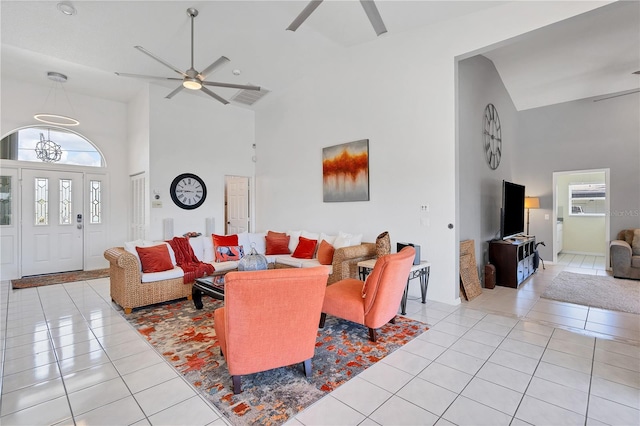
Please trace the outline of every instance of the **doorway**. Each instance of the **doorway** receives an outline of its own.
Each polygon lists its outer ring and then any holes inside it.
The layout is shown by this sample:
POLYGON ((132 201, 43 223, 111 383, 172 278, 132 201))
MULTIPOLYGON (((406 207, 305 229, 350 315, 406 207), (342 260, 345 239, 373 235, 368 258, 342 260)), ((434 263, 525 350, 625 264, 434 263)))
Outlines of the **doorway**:
POLYGON ((228 235, 241 233, 250 231, 250 181, 249 177, 241 176, 225 176, 225 234, 228 235))
POLYGON ((84 268, 83 255, 84 227, 83 208, 84 204, 83 191, 83 174, 79 172, 22 169, 22 247, 21 251, 22 267, 22 276, 80 270, 84 268))
POLYGON ((556 225, 553 229, 554 242, 553 257, 553 263, 569 262, 570 266, 593 269, 609 269, 609 258, 608 243, 610 239, 610 218, 608 214, 610 202, 609 189, 609 169, 591 169, 587 170, 566 171, 553 173, 553 218, 556 225))

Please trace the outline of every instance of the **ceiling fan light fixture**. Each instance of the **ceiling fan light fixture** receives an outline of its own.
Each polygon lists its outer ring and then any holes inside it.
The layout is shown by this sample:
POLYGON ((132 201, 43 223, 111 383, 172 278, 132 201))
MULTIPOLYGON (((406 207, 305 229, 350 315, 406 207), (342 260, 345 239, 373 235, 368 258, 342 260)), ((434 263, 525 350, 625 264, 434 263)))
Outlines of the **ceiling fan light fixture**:
POLYGON ((196 78, 186 77, 183 82, 183 87, 187 89, 194 90, 198 90, 202 88, 202 83, 196 78))
POLYGON ((69 2, 67 1, 62 1, 64 2, 59 2, 57 5, 57 9, 62 13, 68 16, 72 16, 76 14, 77 12, 76 8, 69 2))

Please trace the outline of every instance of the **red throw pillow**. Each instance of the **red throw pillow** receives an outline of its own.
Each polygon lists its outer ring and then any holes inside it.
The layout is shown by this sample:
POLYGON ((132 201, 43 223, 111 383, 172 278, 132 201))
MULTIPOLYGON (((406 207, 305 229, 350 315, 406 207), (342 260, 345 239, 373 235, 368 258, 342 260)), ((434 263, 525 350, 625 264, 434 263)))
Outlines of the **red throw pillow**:
POLYGON ((238 234, 226 235, 220 235, 212 234, 213 242, 214 247, 223 246, 239 246, 238 239, 238 234))
POLYGON ((273 233, 269 232, 265 237, 266 241, 266 255, 286 254, 290 254, 290 251, 288 247, 290 237, 285 234, 283 235, 278 235, 277 233, 273 233))
POLYGON ((322 240, 320 244, 318 249, 317 258, 320 264, 325 265, 331 265, 335 249, 332 245, 325 240, 322 240))
POLYGON ((170 270, 174 268, 166 243, 154 246, 148 247, 136 247, 142 266, 142 272, 147 273, 160 272, 170 270))
POLYGON ((292 255, 292 257, 296 258, 307 259, 312 259, 314 254, 317 243, 317 240, 308 239, 303 237, 299 237, 299 242, 297 246, 292 255))

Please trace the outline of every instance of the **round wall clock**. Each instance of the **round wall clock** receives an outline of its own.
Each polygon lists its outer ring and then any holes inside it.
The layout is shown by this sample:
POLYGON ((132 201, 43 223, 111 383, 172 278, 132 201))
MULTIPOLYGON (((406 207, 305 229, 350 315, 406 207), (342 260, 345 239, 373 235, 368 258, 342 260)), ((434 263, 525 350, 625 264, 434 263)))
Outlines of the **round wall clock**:
POLYGON ((185 173, 177 176, 172 182, 170 188, 170 194, 173 201, 178 207, 185 209, 194 209, 202 205, 206 198, 207 192, 204 182, 201 178, 194 174, 189 173, 185 173))
POLYGON ((502 146, 501 129, 500 121, 497 110, 493 104, 488 104, 484 110, 483 131, 483 146, 487 163, 492 170, 497 169, 500 163, 502 146))

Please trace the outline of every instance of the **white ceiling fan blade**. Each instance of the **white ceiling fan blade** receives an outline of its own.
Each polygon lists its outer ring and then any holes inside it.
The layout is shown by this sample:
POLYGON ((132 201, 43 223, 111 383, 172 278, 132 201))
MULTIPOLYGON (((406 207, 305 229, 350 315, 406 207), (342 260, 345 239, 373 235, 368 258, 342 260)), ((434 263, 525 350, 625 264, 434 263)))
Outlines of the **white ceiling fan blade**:
POLYGON ((387 32, 386 27, 375 4, 373 0, 359 0, 372 25, 375 31, 378 36, 387 32))
POLYGON ((305 8, 294 20, 285 30, 296 31, 301 24, 311 15, 320 4, 324 0, 311 0, 305 8))
POLYGON ((206 88, 206 87, 203 86, 199 89, 202 91, 220 102, 226 105, 227 104, 230 102, 223 98, 206 88))
POLYGON ((157 61, 161 63, 171 69, 177 73, 186 77, 187 76, 184 72, 179 70, 174 66, 170 64, 162 59, 156 56, 145 49, 141 46, 134 46, 136 49, 147 55, 157 61))
POLYGON ((164 98, 169 99, 170 99, 174 96, 179 92, 184 89, 184 86, 182 84, 175 89, 175 90, 170 93, 164 98))
POLYGON ((198 74, 199 79, 204 79, 212 72, 216 69, 230 61, 227 57, 223 56, 220 57, 220 58, 215 61, 198 74))
POLYGON ((154 76, 146 75, 131 73, 127 73, 115 72, 116 75, 120 76, 138 78, 150 79, 163 80, 181 81, 184 79, 180 78, 166 77, 154 76))
POLYGON ((258 91, 262 89, 258 86, 248 85, 233 84, 229 83, 215 82, 202 81, 203 85, 220 87, 233 88, 249 90, 256 90, 258 91))

